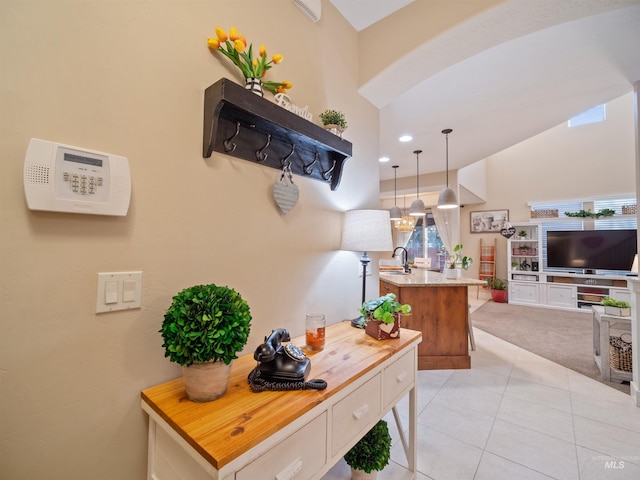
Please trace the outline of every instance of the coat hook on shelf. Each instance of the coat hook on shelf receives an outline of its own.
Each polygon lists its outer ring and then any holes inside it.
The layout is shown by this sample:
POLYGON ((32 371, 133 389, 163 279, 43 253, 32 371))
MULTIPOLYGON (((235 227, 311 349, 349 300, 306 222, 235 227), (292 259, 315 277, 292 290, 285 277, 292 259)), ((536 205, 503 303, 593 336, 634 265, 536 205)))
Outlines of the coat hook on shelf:
POLYGON ((258 150, 256 150, 256 158, 258 162, 263 162, 267 159, 268 155, 265 151, 268 147, 270 145, 271 139, 271 134, 267 134, 267 141, 265 145, 261 148, 258 150))
POLYGON ((293 154, 295 150, 295 144, 291 143, 291 150, 289 154, 285 157, 281 159, 281 166, 284 167, 291 167, 291 163, 290 158, 293 154))
POLYGON ((327 181, 330 181, 332 177, 332 172, 335 168, 336 164, 336 161, 334 160, 331 168, 328 170, 324 172, 322 172, 322 178, 327 181))
POLYGON ((240 129, 240 122, 236 122, 236 129, 235 134, 231 137, 223 141, 223 144, 225 152, 228 153, 232 152, 236 149, 237 145, 233 142, 231 141, 237 136, 238 136, 240 129))
POLYGON ((303 170, 306 175, 311 175, 313 171, 313 165, 318 161, 319 155, 317 151, 315 154, 314 160, 311 163, 307 165, 303 165, 303 170))

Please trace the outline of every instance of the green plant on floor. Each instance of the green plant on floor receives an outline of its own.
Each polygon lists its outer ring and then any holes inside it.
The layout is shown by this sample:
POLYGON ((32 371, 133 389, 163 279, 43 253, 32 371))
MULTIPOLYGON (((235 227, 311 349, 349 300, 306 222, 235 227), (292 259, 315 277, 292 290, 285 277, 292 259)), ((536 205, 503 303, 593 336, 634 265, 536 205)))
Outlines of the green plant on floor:
POLYGON ((391 444, 391 438, 386 421, 381 420, 357 442, 344 456, 346 462, 351 468, 369 473, 374 470, 381 471, 389 463, 391 444))
POLYGON ((506 290, 507 286, 507 282, 505 280, 494 277, 491 277, 487 279, 487 286, 492 290, 506 290))

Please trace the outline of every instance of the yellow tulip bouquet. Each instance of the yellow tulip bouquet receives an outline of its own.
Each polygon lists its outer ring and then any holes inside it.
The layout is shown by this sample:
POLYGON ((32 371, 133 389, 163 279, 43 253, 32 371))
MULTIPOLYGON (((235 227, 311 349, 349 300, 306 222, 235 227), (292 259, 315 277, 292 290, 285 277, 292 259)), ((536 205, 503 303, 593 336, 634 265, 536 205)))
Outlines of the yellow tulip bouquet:
MULTIPOLYGON (((283 60, 283 55, 279 54, 272 55, 271 60, 267 60, 267 52, 264 45, 260 45, 258 56, 253 59, 253 48, 252 44, 248 44, 244 36, 240 35, 235 27, 231 27, 228 35, 221 27, 215 28, 216 38, 208 38, 207 43, 209 48, 214 51, 220 52, 232 61, 241 71, 245 78, 252 78, 261 79, 265 76, 267 71, 283 60)), ((286 93, 286 90, 292 87, 291 82, 287 81, 280 82, 268 81, 262 80, 263 87, 273 93, 286 93)))

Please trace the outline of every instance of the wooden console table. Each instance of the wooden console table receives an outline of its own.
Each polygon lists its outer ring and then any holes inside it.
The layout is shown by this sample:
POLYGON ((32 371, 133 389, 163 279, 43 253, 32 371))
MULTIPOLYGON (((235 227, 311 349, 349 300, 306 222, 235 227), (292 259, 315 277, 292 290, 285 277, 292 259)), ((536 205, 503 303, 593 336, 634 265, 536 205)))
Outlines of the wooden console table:
POLYGON ((631 332, 631 317, 624 317, 609 315, 604 313, 604 306, 592 306, 593 314, 593 352, 594 360, 600 371, 602 379, 606 381, 621 383, 632 380, 632 372, 627 372, 615 369, 610 365, 609 351, 610 339, 610 328, 615 327, 631 332))
MULTIPOLYGON (((219 399, 209 403, 195 403, 187 400, 182 377, 142 391, 141 406, 149 415, 148 458, 148 479, 159 480, 186 478, 191 480, 320 479, 373 425, 393 408, 395 420, 400 422, 394 405, 409 392, 409 437, 401 436, 408 462, 407 479, 416 477, 416 401, 417 347, 422 337, 420 332, 402 328, 399 339, 377 341, 346 321, 326 328, 326 348, 319 352, 307 352, 312 364, 309 378, 323 378, 329 385, 324 391, 300 391, 251 393, 246 377, 256 364, 251 353, 234 361, 227 393, 219 399)), ((304 345, 304 337, 293 339, 293 344, 304 345)))

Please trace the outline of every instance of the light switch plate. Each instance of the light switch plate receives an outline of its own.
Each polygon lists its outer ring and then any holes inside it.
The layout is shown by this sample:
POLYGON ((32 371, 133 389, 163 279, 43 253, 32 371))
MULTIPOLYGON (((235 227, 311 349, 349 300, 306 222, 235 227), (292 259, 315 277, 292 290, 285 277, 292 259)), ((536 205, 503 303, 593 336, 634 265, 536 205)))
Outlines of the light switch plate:
POLYGON ((137 308, 141 308, 142 271, 133 271, 131 272, 112 272, 98 273, 97 299, 96 302, 96 313, 101 313, 122 310, 137 308), (112 290, 115 283, 115 292, 112 290))

